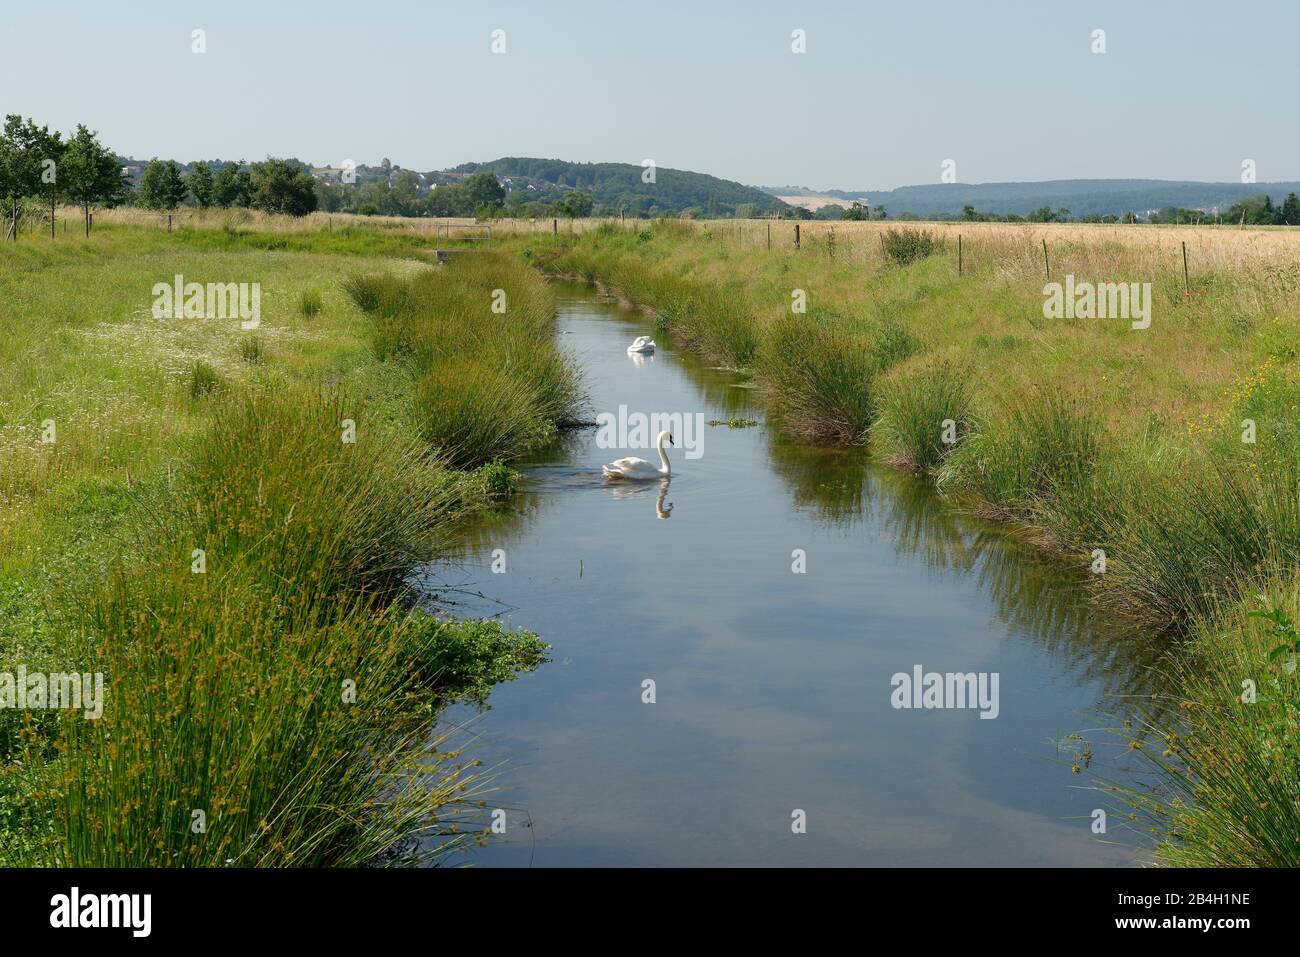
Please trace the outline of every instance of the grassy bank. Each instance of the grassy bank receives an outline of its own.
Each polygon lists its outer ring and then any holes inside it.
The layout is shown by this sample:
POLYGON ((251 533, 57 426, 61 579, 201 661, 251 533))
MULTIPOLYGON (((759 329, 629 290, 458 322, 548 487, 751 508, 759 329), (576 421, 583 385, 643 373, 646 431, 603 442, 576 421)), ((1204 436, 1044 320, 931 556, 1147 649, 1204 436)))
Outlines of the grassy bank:
POLYGON ((554 309, 544 282, 514 258, 489 256, 433 268, 419 242, 360 230, 284 236, 241 229, 163 233, 153 229, 98 226, 91 238, 29 239, 0 251, 0 294, 6 302, 0 412, 0 673, 103 672, 102 716, 30 707, 0 709, 0 861, 9 864, 212 866, 336 865, 409 860, 420 852, 419 836, 449 831, 485 786, 473 765, 431 731, 438 708, 458 697, 482 698, 491 684, 539 664, 546 648, 537 637, 487 623, 447 621, 410 603, 405 578, 412 566, 436 555, 458 517, 485 504, 505 459, 551 437, 576 394, 572 370, 548 336, 554 309), (451 438, 470 411, 442 408, 431 378, 468 359, 493 364, 513 349, 532 357, 505 370, 513 387, 501 419, 474 423, 475 448, 451 438), (261 323, 247 330, 237 318, 153 318, 154 286, 181 274, 187 282, 260 283, 261 323), (399 315, 415 329, 437 316, 446 335, 468 344, 460 354, 389 348, 386 332, 399 315), (367 316, 342 287, 354 275, 409 293, 407 309, 367 316), (491 312, 491 291, 508 289, 514 327, 491 312))
POLYGON ((512 239, 522 256, 548 271, 606 283, 627 299, 654 309, 661 324, 713 361, 752 372, 784 428, 817 441, 867 445, 883 460, 930 475, 954 505, 1004 520, 1015 533, 1090 572, 1096 596, 1159 629, 1175 628, 1187 637, 1176 675, 1188 726, 1154 729, 1182 742, 1169 756, 1147 750, 1164 781, 1145 800, 1163 814, 1161 855, 1173 863, 1294 864, 1297 842, 1281 846, 1275 835, 1294 834, 1300 787, 1295 689, 1268 660, 1278 623, 1249 615, 1258 609, 1295 621, 1300 546, 1300 366, 1295 259, 1300 233, 1283 231, 1064 230, 1033 235, 1015 227, 971 229, 963 238, 959 273, 954 227, 922 237, 871 229, 803 231, 800 250, 721 225, 672 222, 623 228, 611 225, 568 236, 512 239), (1140 315, 1049 319, 1045 283, 1149 283, 1149 326, 1140 315), (1239 700, 1246 678, 1269 690, 1269 707, 1239 700), (1180 253, 1184 241, 1190 249, 1186 276, 1180 253))

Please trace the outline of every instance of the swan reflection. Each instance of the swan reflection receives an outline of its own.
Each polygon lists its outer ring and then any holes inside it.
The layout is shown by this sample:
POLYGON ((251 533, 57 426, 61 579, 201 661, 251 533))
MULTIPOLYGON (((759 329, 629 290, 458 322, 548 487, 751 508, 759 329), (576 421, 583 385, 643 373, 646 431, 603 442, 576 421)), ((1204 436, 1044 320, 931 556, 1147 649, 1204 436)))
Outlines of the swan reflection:
MULTIPOLYGON (((647 483, 640 484, 622 483, 607 483, 606 487, 614 498, 618 500, 640 498, 648 498, 654 485, 647 483)), ((655 501, 656 516, 660 519, 666 519, 670 517, 675 504, 666 500, 671 480, 666 478, 657 483, 657 493, 655 501)))

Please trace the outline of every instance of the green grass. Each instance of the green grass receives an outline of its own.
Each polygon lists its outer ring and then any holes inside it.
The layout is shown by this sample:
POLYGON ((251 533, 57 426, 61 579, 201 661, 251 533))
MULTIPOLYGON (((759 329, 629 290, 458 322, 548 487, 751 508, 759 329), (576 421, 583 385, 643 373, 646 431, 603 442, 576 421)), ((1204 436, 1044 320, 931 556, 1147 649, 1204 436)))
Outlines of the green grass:
MULTIPOLYGON (((578 390, 563 357, 532 358, 539 340, 549 344, 554 305, 539 279, 514 259, 483 264, 473 280, 393 255, 420 252, 403 238, 344 232, 289 237, 225 231, 166 234, 119 226, 96 230, 89 240, 31 242, 0 252, 0 292, 10 304, 1 351, 12 373, 0 386, 0 669, 102 671, 109 683, 104 717, 94 722, 63 712, 0 710, 0 862, 92 866, 290 866, 404 863, 425 852, 414 837, 448 831, 487 782, 429 726, 441 706, 460 697, 482 702, 492 684, 541 664, 546 648, 536 636, 485 623, 448 621, 409 606, 406 578, 414 565, 440 555, 459 516, 510 490, 510 483, 455 469, 451 455, 427 440, 419 409, 434 393, 420 382, 445 353, 497 367, 512 349, 522 354, 504 375, 529 398, 524 418, 553 433, 552 415, 578 390), (464 318, 459 342, 443 341, 419 363, 411 353, 378 354, 375 318, 355 308, 337 276, 384 274, 464 318), (151 286, 178 274, 190 281, 260 282, 263 320, 255 336, 223 320, 153 320, 151 286), (471 325, 482 317, 479 292, 506 284, 521 325, 498 321, 490 337, 471 325), (40 442, 46 419, 57 425, 57 442, 40 442), (303 288, 325 290, 304 309, 303 288)), ((520 453, 496 437, 501 458, 520 453)))
POLYGON ((933 473, 956 447, 968 438, 974 425, 969 370, 946 360, 941 359, 918 367, 910 366, 884 379, 878 387, 880 413, 873 425, 872 439, 882 453, 895 464, 914 471, 933 473))
POLYGON ((422 435, 456 468, 471 469, 496 459, 509 459, 536 450, 554 439, 559 425, 570 418, 580 398, 572 361, 555 346, 553 332, 554 301, 550 290, 538 274, 512 256, 479 252, 456 259, 435 271, 404 279, 384 274, 352 277, 345 286, 354 303, 373 317, 373 350, 378 359, 404 363, 416 375, 414 420, 422 435))
POLYGON ((314 290, 304 290, 300 296, 299 301, 299 312, 305 318, 311 318, 319 314, 323 307, 323 301, 320 293, 314 290))

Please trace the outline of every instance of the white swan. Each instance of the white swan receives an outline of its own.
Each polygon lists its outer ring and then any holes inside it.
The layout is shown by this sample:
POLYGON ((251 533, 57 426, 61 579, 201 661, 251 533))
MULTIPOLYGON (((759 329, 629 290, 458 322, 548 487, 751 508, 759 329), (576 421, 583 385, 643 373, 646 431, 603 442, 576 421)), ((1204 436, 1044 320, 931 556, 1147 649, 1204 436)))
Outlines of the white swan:
POLYGON ((625 480, 653 480, 670 477, 671 473, 670 464, 664 450, 664 442, 675 445, 672 435, 666 431, 661 431, 657 438, 656 446, 662 466, 658 469, 649 461, 636 457, 625 457, 602 467, 605 478, 625 480))
POLYGON ((636 338, 632 344, 627 350, 628 353, 642 353, 640 354, 652 353, 656 350, 656 345, 651 337, 647 336, 641 336, 636 338))

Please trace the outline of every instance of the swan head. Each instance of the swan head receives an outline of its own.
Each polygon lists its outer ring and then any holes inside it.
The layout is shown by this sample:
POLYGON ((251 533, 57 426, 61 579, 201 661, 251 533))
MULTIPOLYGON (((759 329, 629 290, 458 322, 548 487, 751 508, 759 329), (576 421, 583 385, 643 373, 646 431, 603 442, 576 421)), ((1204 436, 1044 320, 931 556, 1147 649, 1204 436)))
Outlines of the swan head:
POLYGON ((657 438, 657 444, 662 444, 666 441, 668 445, 676 447, 672 434, 667 431, 661 431, 657 438))

